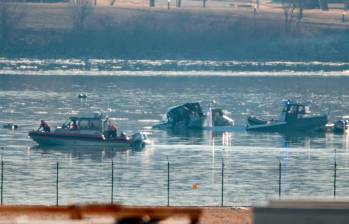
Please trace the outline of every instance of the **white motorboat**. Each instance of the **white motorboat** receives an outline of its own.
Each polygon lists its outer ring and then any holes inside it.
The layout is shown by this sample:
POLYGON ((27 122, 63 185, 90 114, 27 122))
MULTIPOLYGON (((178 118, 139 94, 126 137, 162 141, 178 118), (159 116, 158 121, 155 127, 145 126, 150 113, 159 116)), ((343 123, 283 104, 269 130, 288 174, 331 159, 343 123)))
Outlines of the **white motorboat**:
POLYGON ((281 132, 285 133, 292 132, 305 132, 319 130, 323 130, 328 120, 326 115, 321 115, 311 114, 309 107, 302 104, 296 103, 289 100, 285 100, 284 103, 284 107, 281 113, 279 120, 265 120, 259 119, 255 117, 250 116, 248 119, 248 124, 246 128, 247 131, 273 132, 281 132))
POLYGON ((123 133, 117 133, 118 131, 113 121, 101 113, 97 113, 92 116, 74 117, 70 117, 61 127, 57 127, 54 131, 46 130, 34 130, 29 132, 29 137, 40 145, 66 145, 99 146, 122 147, 137 147, 135 148, 143 147, 150 142, 145 134, 140 132, 129 136, 123 133))
POLYGON ((204 113, 199 103, 197 101, 192 103, 186 103, 182 105, 176 106, 169 109, 164 116, 163 122, 159 124, 153 126, 153 128, 158 129, 165 129, 188 130, 214 130, 217 128, 230 127, 234 126, 234 121, 229 117, 227 112, 219 108, 211 108, 211 104, 207 113, 204 113))

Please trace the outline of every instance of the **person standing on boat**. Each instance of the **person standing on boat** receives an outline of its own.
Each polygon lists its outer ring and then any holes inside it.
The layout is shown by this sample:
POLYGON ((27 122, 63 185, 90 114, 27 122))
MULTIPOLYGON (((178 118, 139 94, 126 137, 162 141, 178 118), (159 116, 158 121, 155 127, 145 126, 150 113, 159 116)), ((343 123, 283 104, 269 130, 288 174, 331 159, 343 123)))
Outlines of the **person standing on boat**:
POLYGON ((111 138, 115 139, 117 136, 117 129, 118 129, 116 125, 117 124, 115 124, 111 122, 110 121, 108 128, 108 137, 111 138))
POLYGON ((70 128, 72 130, 77 130, 78 128, 77 123, 76 125, 76 120, 73 120, 72 124, 70 128))
POLYGON ((46 121, 42 120, 41 119, 41 123, 38 129, 38 131, 43 130, 45 132, 50 132, 50 128, 46 121))

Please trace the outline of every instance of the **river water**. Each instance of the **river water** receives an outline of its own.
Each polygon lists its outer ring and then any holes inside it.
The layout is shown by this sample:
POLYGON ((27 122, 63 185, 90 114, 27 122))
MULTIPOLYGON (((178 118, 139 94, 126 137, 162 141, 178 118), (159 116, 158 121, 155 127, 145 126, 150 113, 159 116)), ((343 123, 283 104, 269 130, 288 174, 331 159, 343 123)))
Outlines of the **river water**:
POLYGON ((232 206, 264 204, 271 198, 277 198, 279 193, 279 162, 281 162, 281 197, 292 197, 333 198, 334 162, 337 161, 336 194, 338 198, 346 197, 349 192, 348 170, 349 166, 349 137, 345 134, 288 135, 257 133, 247 133, 244 129, 248 115, 253 114, 269 118, 277 117, 280 111, 282 99, 291 99, 309 104, 313 112, 328 114, 332 122, 349 112, 349 63, 295 62, 244 62, 232 61, 148 60, 60 59, 43 60, 39 59, 0 59, 0 124, 13 122, 19 125, 19 130, 0 129, 0 139, 1 155, 4 161, 3 198, 5 204, 56 204, 56 163, 59 162, 59 204, 94 202, 109 203, 111 199, 111 161, 114 160, 114 185, 113 198, 114 202, 130 205, 167 205, 168 161, 170 165, 170 192, 169 197, 171 205, 222 205, 222 161, 224 161, 223 180, 223 204, 232 206), (47 120, 51 126, 61 125, 70 115, 90 113, 106 109, 110 117, 114 118, 124 132, 145 131, 155 143, 141 150, 100 148, 92 147, 85 148, 39 147, 27 137, 28 131, 38 128, 40 119, 47 120), (200 101, 204 109, 214 99, 216 105, 230 112, 236 124, 236 130, 224 133, 199 132, 177 133, 151 129, 152 125, 160 122, 162 115, 169 107, 187 102, 200 101), (83 92, 87 94, 87 100, 79 100, 77 95, 83 92))

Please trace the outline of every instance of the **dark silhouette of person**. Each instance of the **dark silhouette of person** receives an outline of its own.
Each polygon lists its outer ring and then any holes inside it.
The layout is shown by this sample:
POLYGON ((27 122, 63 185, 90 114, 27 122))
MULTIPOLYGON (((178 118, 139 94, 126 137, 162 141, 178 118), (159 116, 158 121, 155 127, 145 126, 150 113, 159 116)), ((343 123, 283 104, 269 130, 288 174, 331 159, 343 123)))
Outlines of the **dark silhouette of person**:
POLYGON ((50 132, 50 128, 46 121, 42 120, 41 119, 41 123, 38 130, 41 131, 39 130, 43 130, 45 132, 50 132))

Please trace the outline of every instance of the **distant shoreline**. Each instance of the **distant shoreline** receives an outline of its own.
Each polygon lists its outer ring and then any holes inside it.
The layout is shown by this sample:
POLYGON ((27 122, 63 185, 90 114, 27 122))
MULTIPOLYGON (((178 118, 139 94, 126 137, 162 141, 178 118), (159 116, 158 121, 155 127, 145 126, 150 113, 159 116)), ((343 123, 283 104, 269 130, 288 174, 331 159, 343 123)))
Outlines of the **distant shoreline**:
POLYGON ((145 60, 123 59, 109 58, 111 59, 91 58, 86 58, 82 59, 76 58, 60 58, 56 59, 52 58, 0 58, 0 75, 29 75, 38 76, 53 75, 64 76, 68 75, 85 76, 121 76, 144 77, 184 77, 188 76, 193 77, 206 77, 210 76, 221 77, 308 77, 340 77, 349 75, 349 62, 324 62, 314 61, 310 62, 272 61, 248 61, 226 60, 195 60, 187 59, 173 60, 149 59, 145 60))
POLYGON ((156 9, 126 5, 115 7, 106 7, 102 6, 92 7, 83 29, 79 30, 73 25, 72 14, 72 7, 67 4, 25 4, 14 7, 16 12, 26 11, 25 15, 16 28, 10 34, 10 38, 0 46, 0 57, 18 58, 22 57, 39 58, 111 58, 134 59, 196 59, 273 61, 349 61, 349 21, 345 23, 336 20, 341 10, 332 10, 323 14, 318 10, 305 11, 305 19, 299 22, 293 22, 288 32, 285 31, 283 14, 280 8, 268 5, 261 7, 255 16, 251 14, 251 9, 239 8, 189 8, 168 10, 160 6, 156 9), (321 19, 325 15, 329 19, 321 19))

